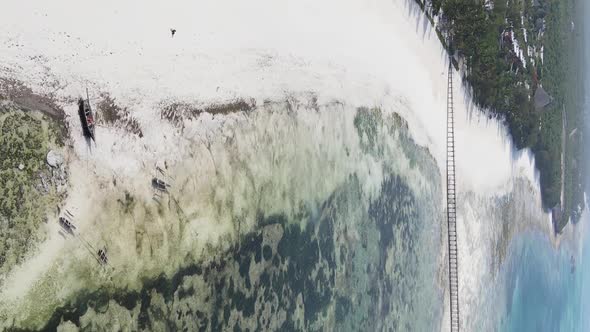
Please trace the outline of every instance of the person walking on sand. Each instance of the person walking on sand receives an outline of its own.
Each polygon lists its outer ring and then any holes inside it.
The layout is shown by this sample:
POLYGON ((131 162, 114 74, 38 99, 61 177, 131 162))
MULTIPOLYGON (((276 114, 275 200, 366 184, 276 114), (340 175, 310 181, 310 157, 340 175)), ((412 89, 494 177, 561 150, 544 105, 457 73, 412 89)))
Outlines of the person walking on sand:
POLYGON ((170 29, 171 33, 171 35, 173 38, 176 32, 176 29, 172 28, 170 29))

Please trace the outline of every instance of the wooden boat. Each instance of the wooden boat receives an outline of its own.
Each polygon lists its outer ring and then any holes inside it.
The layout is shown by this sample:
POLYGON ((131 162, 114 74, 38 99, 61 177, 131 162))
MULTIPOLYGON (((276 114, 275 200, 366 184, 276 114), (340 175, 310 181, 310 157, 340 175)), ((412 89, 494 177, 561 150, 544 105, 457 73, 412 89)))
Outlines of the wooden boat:
POLYGON ((59 217, 59 223, 63 230, 70 234, 70 235, 74 235, 74 231, 76 228, 69 220, 64 217, 59 217))
POLYGON ((94 115, 89 103, 88 93, 87 91, 87 99, 79 98, 78 103, 78 107, 79 107, 78 111, 83 131, 84 136, 93 140, 95 140, 94 130, 95 122, 94 115))
POLYGON ((165 182, 162 180, 154 177, 152 180, 152 187, 157 190, 163 192, 167 192, 170 185, 165 182))
POLYGON ((105 246, 103 249, 99 249, 97 253, 98 258, 101 265, 107 265, 108 263, 108 261, 107 250, 105 246))

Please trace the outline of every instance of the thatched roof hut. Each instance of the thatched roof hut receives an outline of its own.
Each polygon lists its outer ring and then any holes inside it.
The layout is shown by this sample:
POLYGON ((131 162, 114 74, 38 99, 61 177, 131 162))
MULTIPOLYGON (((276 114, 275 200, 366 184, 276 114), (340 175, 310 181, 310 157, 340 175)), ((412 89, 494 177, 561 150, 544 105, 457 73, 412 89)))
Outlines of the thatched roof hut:
POLYGON ((543 88, 543 87, 539 86, 536 90, 534 96, 534 102, 535 108, 537 111, 541 111, 554 100, 553 99, 543 88))

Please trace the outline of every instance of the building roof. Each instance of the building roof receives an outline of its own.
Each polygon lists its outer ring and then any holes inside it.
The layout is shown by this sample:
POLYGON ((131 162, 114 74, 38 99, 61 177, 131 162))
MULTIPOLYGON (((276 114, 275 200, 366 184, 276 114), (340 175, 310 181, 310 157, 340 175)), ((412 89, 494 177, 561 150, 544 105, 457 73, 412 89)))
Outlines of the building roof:
POLYGON ((541 110, 552 102, 553 98, 540 86, 536 89, 535 93, 534 98, 535 109, 539 111, 541 110))

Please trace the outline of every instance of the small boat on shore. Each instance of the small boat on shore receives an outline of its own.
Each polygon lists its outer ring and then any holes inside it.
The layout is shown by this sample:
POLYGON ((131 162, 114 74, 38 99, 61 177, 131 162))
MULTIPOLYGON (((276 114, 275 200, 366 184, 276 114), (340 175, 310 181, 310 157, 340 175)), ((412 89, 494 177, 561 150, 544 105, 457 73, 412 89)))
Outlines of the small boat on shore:
POLYGON ((108 264, 108 260, 107 251, 106 247, 103 248, 98 250, 97 255, 100 264, 102 265, 106 265, 108 264))
POLYGON ((73 236, 74 235, 74 231, 76 228, 71 222, 71 221, 64 217, 59 217, 59 223, 63 230, 73 236))
POLYGON ((170 187, 170 185, 158 178, 154 177, 152 180, 152 187, 157 190, 161 192, 168 192, 168 187, 170 187))
POLYGON ((78 111, 83 131, 84 136, 93 140, 95 140, 94 131, 94 125, 95 121, 93 112, 91 108, 88 96, 88 91, 87 94, 87 99, 79 98, 78 103, 78 111))

